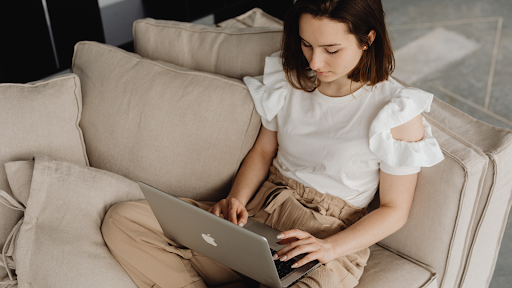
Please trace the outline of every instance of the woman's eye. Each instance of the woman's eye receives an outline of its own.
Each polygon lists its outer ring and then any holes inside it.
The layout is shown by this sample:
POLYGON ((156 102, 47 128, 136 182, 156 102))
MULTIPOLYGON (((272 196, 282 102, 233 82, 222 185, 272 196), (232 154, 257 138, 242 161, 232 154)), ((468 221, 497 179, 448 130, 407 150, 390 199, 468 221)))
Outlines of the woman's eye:
POLYGON ((303 46, 307 48, 311 48, 311 45, 308 45, 304 42, 302 42, 303 46))
POLYGON ((332 52, 328 51, 327 52, 332 55, 336 54, 339 50, 337 50, 332 52))

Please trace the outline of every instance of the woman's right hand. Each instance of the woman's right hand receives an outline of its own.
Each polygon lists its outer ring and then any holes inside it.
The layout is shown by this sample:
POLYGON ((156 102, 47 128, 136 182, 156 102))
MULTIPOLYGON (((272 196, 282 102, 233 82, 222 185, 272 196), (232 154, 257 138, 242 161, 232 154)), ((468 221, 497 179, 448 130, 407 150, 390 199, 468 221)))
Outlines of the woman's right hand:
POLYGON ((248 213, 244 205, 235 198, 228 199, 223 199, 210 208, 208 211, 214 214, 242 227, 247 223, 248 213))

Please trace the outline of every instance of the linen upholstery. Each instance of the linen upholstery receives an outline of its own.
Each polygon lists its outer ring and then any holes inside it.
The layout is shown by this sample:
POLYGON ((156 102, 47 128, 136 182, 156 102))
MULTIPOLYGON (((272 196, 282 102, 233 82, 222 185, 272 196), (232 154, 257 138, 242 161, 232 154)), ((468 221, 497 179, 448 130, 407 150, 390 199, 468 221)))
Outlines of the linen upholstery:
POLYGON ((279 19, 272 16, 268 14, 261 9, 256 7, 243 14, 216 24, 217 27, 230 28, 239 28, 258 27, 262 27, 283 29, 283 22, 279 19))
POLYGON ((361 279, 357 288, 395 288, 399 287, 414 288, 438 288, 438 275, 432 268, 395 250, 377 245, 372 245, 370 248, 370 257, 361 279))
POLYGON ((438 99, 433 103, 433 110, 428 115, 473 145, 475 150, 481 151, 488 159, 485 175, 481 179, 478 202, 474 207, 472 225, 466 240, 468 244, 465 250, 467 254, 466 266, 463 272, 460 287, 487 287, 490 283, 498 255, 501 242, 506 225, 512 201, 512 165, 512 130, 496 127, 475 119, 438 99))
MULTIPOLYGON (((434 97, 431 112, 423 114, 427 120, 434 128, 434 134, 448 157, 443 162, 458 162, 464 173, 457 172, 458 169, 435 167, 437 176, 426 182, 418 182, 414 202, 421 202, 424 210, 416 212, 415 203, 411 209, 411 216, 415 213, 418 217, 414 220, 410 217, 405 227, 381 242, 433 267, 439 273, 440 287, 488 287, 491 280, 512 201, 512 180, 510 176, 512 171, 510 164, 512 159, 512 131, 496 127, 475 119, 442 101, 434 97), (427 214, 432 209, 436 209, 436 203, 428 203, 433 197, 438 198, 437 202, 445 206, 451 206, 448 211, 457 211, 458 216, 445 217, 447 210, 443 210, 443 217, 427 214), (462 182, 460 189, 461 196, 458 203, 454 197, 456 192, 454 181, 462 182), (429 200, 418 199, 419 190, 430 191, 424 197, 429 200), (450 221, 454 231, 439 228, 447 225, 450 221), (454 194, 447 198, 445 191, 449 191, 454 194), (425 235, 430 233, 425 231, 437 232, 438 235, 425 235), (452 199, 453 203, 448 205, 446 199, 452 199), (439 234, 446 234, 441 239, 439 234), (438 245, 431 245, 433 240, 438 245), (450 246, 445 246, 450 240, 450 246), (452 233, 454 238, 449 238, 452 233)), ((419 180, 425 175, 423 168, 419 180)))
POLYGON ((252 147, 260 127, 260 121, 246 86, 239 80, 192 70, 163 62, 155 62, 117 48, 94 42, 81 42, 76 45, 72 69, 81 78, 83 90, 83 101, 84 109, 81 123, 92 166, 119 174, 135 181, 141 181, 179 197, 187 197, 199 200, 219 200, 227 195, 241 162, 252 147))
POLYGON ((209 72, 234 78, 241 79, 245 76, 254 76, 262 74, 264 66, 264 58, 279 50, 282 33, 282 28, 264 28, 260 27, 248 28, 221 28, 197 24, 166 20, 157 20, 146 18, 134 22, 133 30, 134 40, 134 47, 137 54, 155 60, 160 60, 195 70, 209 72))
POLYGON ((483 153, 473 150, 470 144, 456 136, 448 130, 438 126, 436 122, 427 119, 432 126, 432 131, 445 155, 445 160, 433 167, 423 168, 419 175, 414 198, 407 223, 401 229, 380 242, 432 267, 439 275, 441 287, 456 287, 458 275, 464 267, 465 256, 464 252, 466 243, 467 233, 471 226, 473 207, 477 199, 482 176, 487 165, 487 159, 483 153))
MULTIPOLYGON (((16 243, 14 255, 16 263, 18 279, 18 287, 133 287, 137 287, 128 275, 111 254, 104 242, 100 229, 104 215, 111 206, 119 202, 144 199, 143 195, 136 183, 118 175, 90 167, 54 160, 45 156, 36 156, 29 199, 24 218, 16 243)), ((30 169, 31 165, 21 165, 22 169, 30 169)), ((22 175, 30 175, 29 171, 24 171, 22 175)))
MULTIPOLYGON (((78 125, 80 119, 82 107, 80 84, 79 78, 72 74, 67 74, 49 80, 33 82, 25 84, 0 84, 0 189, 5 191, 12 196, 4 167, 4 163, 17 160, 31 160, 36 153, 48 155, 57 159, 64 160, 83 165, 88 165, 88 161, 83 140, 82 132, 78 125)), ((0 248, 2 248, 8 235, 21 217, 23 213, 9 208, 0 204, 0 248)), ((4 279, 7 275, 4 268, 0 266, 0 281, 4 279)))
POLYGON ((28 161, 14 161, 5 163, 5 167, 8 180, 13 194, 15 199, 16 199, 26 207, 27 206, 30 190, 34 165, 34 160, 28 161))

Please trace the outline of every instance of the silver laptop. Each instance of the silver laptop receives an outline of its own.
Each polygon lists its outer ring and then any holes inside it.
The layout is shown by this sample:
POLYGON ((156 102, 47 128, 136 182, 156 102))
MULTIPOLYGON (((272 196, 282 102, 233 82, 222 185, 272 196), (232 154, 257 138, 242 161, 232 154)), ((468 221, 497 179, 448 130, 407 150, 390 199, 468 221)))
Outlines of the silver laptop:
POLYGON ((296 269, 292 269, 290 266, 305 255, 283 262, 279 260, 273 261, 272 254, 286 246, 277 244, 277 235, 281 232, 251 218, 243 228, 211 213, 197 207, 139 181, 139 185, 159 223, 166 237, 182 245, 198 252, 229 267, 234 270, 269 287, 289 287, 322 264, 317 261, 312 261, 296 269), (280 265, 284 267, 276 267, 280 265))

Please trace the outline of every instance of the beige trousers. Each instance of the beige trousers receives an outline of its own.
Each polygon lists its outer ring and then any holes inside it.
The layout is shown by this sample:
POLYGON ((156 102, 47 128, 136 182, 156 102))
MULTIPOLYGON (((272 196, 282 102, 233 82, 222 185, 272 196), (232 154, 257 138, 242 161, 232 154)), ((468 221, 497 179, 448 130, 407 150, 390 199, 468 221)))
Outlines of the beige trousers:
MULTIPOLYGON (((165 237, 146 200, 117 203, 107 213, 102 225, 103 237, 112 254, 139 287, 169 288, 180 287, 209 287, 231 283, 227 287, 249 287, 251 280, 227 267, 196 252, 178 245, 165 237)), ((251 217, 281 231, 295 228, 308 232, 318 238, 325 238, 344 229, 366 215, 366 210, 352 206, 341 199, 331 195, 321 193, 281 174, 276 168, 272 166, 267 180, 246 207, 251 217)), ((315 270, 294 285, 294 287, 342 287, 346 288, 356 286, 369 257, 369 248, 335 259, 315 270)), ((215 202, 196 201, 189 199, 184 200, 205 210, 212 206, 215 202)))

